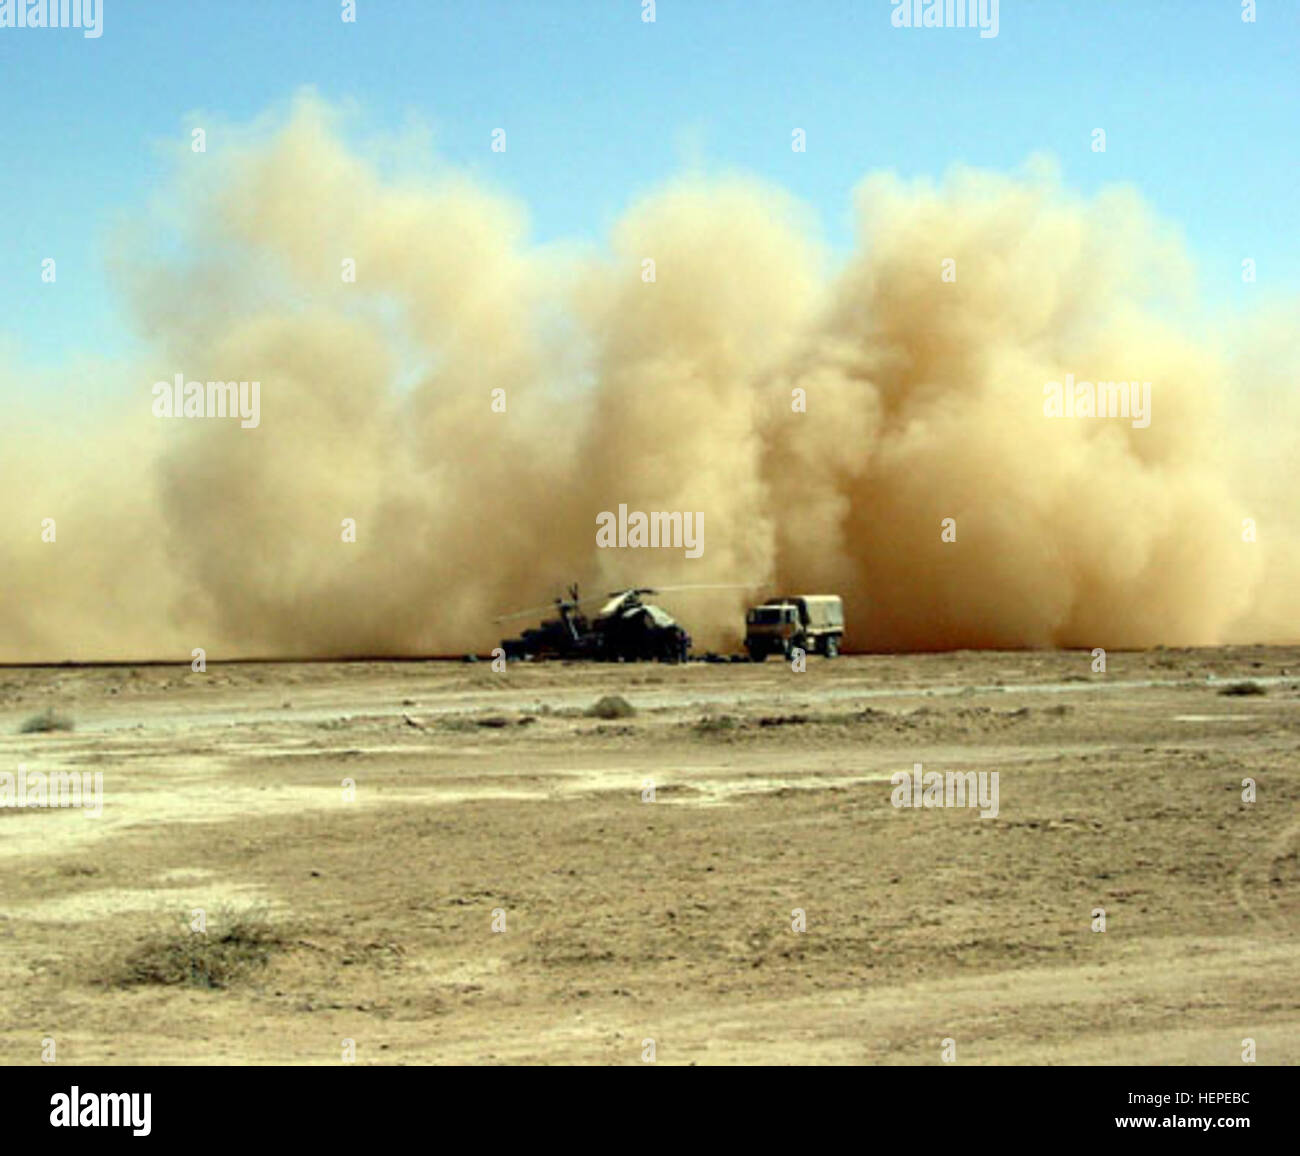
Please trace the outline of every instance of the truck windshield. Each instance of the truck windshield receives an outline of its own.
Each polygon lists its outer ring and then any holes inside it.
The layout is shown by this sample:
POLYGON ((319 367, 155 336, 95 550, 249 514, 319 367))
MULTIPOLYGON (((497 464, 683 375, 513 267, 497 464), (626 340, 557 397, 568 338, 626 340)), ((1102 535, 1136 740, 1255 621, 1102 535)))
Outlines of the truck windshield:
POLYGON ((772 625, 781 623, 783 620, 781 608, 777 607, 770 608, 760 607, 750 611, 749 620, 751 624, 772 625))

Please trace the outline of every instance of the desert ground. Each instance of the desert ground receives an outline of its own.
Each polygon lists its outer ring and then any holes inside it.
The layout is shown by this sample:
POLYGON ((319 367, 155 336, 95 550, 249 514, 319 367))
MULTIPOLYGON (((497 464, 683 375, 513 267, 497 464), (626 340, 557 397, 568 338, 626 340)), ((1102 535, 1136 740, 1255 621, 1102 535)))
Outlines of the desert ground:
POLYGON ((1261 1064, 1300 1063, 1300 648, 1242 647, 1109 654, 1102 674, 1087 651, 812 658, 802 674, 783 664, 594 665, 404 662, 24 668, 0 668, 0 772, 102 772, 103 809, 0 809, 0 1063, 37 1064, 49 1038, 66 1064, 341 1063, 349 1039, 358 1063, 646 1063, 691 1064, 940 1064, 945 1039, 964 1064, 1239 1064, 1248 1038, 1261 1064), (999 810, 893 807, 891 775, 919 763, 928 771, 998 772, 999 810), (24 721, 52 708, 74 727, 23 733, 24 721), (635 713, 606 718, 589 711, 603 696, 622 696, 635 713))

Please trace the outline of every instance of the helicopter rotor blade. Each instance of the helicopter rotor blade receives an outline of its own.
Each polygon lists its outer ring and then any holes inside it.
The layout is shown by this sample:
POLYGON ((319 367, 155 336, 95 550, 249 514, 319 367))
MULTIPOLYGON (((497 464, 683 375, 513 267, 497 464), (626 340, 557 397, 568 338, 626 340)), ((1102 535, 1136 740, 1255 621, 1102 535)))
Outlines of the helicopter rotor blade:
POLYGON ((739 583, 735 584, 690 584, 655 587, 655 592, 668 592, 698 590, 717 590, 758 589, 773 584, 771 583, 739 583))
POLYGON ((570 598, 559 598, 540 606, 515 612, 494 618, 493 621, 499 623, 556 610, 560 602, 574 608, 594 602, 604 602, 612 598, 632 593, 661 593, 702 590, 723 590, 756 589, 773 585, 772 583, 735 583, 733 584, 691 584, 651 587, 629 587, 612 592, 606 595, 589 595, 575 601, 570 598))
POLYGON ((509 614, 495 617, 493 621, 498 623, 515 620, 519 618, 538 615, 543 613, 556 611, 556 602, 553 601, 544 605, 514 612, 509 614))
POLYGON ((567 597, 557 598, 546 604, 528 609, 514 612, 510 614, 495 617, 493 621, 498 623, 548 612, 556 612, 560 604, 574 608, 594 602, 601 602, 607 599, 602 595, 588 595, 577 600, 567 597))

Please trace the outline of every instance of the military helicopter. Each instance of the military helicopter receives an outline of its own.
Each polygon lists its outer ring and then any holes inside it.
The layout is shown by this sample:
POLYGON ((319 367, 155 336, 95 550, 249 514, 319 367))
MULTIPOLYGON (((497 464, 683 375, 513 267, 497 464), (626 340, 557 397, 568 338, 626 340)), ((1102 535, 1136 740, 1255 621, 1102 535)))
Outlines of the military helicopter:
MULTIPOLYGON (((641 661, 686 662, 692 641, 687 631, 659 606, 643 601, 642 596, 671 591, 739 588, 734 586, 693 585, 655 588, 641 587, 612 592, 590 619, 581 608, 596 598, 581 599, 577 583, 568 586, 567 596, 554 599, 557 617, 543 620, 538 627, 526 629, 516 638, 504 639, 501 644, 507 658, 522 659, 559 658, 604 661, 641 661)), ((540 613, 550 607, 537 607, 496 618, 499 623, 540 613)))

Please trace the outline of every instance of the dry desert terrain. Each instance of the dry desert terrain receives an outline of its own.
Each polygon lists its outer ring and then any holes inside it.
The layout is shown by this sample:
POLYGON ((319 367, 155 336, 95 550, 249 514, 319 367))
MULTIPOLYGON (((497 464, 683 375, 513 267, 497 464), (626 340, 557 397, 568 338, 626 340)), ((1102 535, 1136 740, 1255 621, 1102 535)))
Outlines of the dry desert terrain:
POLYGON ((601 666, 440 662, 340 663, 0 669, 0 771, 102 773, 102 810, 0 809, 0 1063, 39 1063, 46 1038, 69 1064, 338 1063, 350 1039, 358 1063, 641 1063, 649 1039, 658 1063, 939 1063, 942 1040, 954 1040, 959 1064, 1235 1064, 1252 1038, 1261 1064, 1300 1063, 1300 647, 1113 652, 1101 674, 1086 651, 814 658, 802 674, 782 663, 601 666), (999 810, 893 807, 891 775, 919 763, 928 771, 998 772, 999 810), (50 707, 75 721, 75 729, 22 734, 23 721, 50 707), (622 695, 636 713, 604 719, 587 712, 604 695, 622 695), (1255 693, 1223 693, 1246 679, 1255 693))

